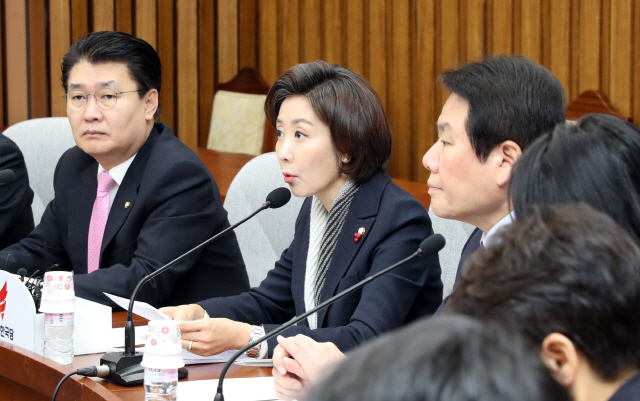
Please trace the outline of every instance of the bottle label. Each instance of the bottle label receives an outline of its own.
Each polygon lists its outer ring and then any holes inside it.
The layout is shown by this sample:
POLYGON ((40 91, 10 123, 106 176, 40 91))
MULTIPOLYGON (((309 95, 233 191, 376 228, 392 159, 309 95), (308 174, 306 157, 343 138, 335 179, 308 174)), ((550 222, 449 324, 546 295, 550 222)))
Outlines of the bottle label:
POLYGON ((164 369, 146 368, 145 366, 144 373, 144 380, 148 382, 157 383, 172 382, 178 380, 178 369, 164 369))
POLYGON ((60 314, 56 313, 45 313, 45 325, 52 326, 74 326, 74 312, 64 313, 60 314))

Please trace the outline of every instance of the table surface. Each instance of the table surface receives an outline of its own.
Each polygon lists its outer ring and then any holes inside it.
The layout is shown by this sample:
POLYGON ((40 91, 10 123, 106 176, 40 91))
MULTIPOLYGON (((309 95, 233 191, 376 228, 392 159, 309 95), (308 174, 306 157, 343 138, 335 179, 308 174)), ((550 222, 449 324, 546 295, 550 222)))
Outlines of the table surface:
MULTIPOLYGON (((215 364, 185 365, 189 373, 188 378, 180 381, 199 380, 218 379, 224 364, 222 363, 213 363, 215 364)), ((134 387, 122 387, 105 381, 101 379, 91 379, 85 378, 84 380, 94 380, 99 384, 119 397, 123 400, 135 400, 139 401, 144 399, 144 390, 142 386, 134 387)), ((271 376, 271 368, 261 367, 248 367, 234 364, 230 368, 225 377, 230 378, 265 377, 271 376)), ((94 354, 90 355, 76 356, 71 366, 74 369, 92 365, 97 365, 102 354, 94 354)), ((113 327, 124 327, 126 320, 126 312, 122 311, 113 313, 113 327)), ((134 324, 138 326, 147 325, 147 320, 134 314, 134 324)), ((211 397, 213 400, 214 393, 211 397)))
MULTIPOLYGON (((56 363, 42 356, 7 343, 0 342, 0 354, 2 358, 0 365, 0 383, 3 387, 0 391, 0 400, 22 400, 47 399, 43 394, 50 398, 54 388, 62 376, 77 369, 98 364, 103 354, 96 354, 76 356, 71 365, 67 366, 56 363)), ((143 386, 131 387, 122 387, 108 382, 100 378, 84 378, 72 375, 61 389, 58 399, 91 400, 113 400, 115 396, 122 400, 134 400, 139 401, 144 399, 144 390, 143 386)), ((186 365, 190 377, 180 381, 218 379, 224 364, 220 363, 213 364, 186 365)), ((227 378, 270 377, 272 368, 258 367, 249 367, 238 365, 232 365, 227 374, 227 378)), ((126 320, 126 312, 113 312, 113 327, 124 327, 126 320)), ((147 324, 147 320, 134 315, 135 326, 147 324)))

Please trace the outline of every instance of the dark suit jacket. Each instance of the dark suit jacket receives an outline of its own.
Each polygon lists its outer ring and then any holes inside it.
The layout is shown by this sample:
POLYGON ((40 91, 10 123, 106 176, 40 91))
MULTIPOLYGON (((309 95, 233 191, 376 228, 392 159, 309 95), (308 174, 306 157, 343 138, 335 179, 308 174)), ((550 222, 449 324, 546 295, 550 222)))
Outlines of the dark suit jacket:
MULTIPOLYGON (((480 229, 476 228, 471 234, 464 246, 462 251, 461 256, 457 270, 455 280, 457 282, 463 269, 464 264, 466 260, 474 251, 478 249, 480 244, 483 232, 480 229)), ((443 310, 450 296, 447 296, 443 301, 435 313, 435 315, 439 315, 443 310)))
POLYGON ((464 246, 461 253, 461 257, 456 274, 455 283, 459 280, 465 262, 468 257, 475 251, 479 248, 483 233, 479 228, 476 228, 471 234, 464 246))
POLYGON ((640 373, 636 373, 635 375, 631 377, 628 381, 621 386, 618 390, 608 401, 636 401, 640 400, 640 373))
MULTIPOLYGON (((336 245, 321 296, 321 302, 372 274, 385 268, 415 252, 422 240, 433 233, 427 212, 417 200, 394 184, 385 172, 380 171, 358 189, 352 202, 336 245), (354 240, 354 235, 361 226, 366 230, 358 244, 354 240)), ((437 255, 414 259, 318 313, 318 329, 311 331, 306 320, 283 332, 284 337, 301 333, 322 342, 332 341, 343 351, 419 317, 433 313, 442 298, 442 285, 437 255)), ((310 197, 303 204, 296 223, 294 240, 259 287, 239 296, 211 299, 200 303, 211 317, 223 317, 255 325, 263 325, 267 333, 280 324, 304 312, 304 283, 310 231, 310 197)), ((275 338, 269 341, 269 355, 277 343, 275 338)))
MULTIPOLYGON (((4 135, 0 134, 0 170, 11 169, 15 175, 15 179, 11 182, 0 184, 0 249, 16 243, 27 236, 34 227, 34 222, 31 207, 34 195, 29 185, 29 181, 25 163, 22 153, 16 144, 4 135)), ((4 266, 4 259, 2 259, 0 266, 4 266)))
MULTIPOLYGON (((30 273, 56 263, 60 265, 57 269, 75 271, 76 296, 111 305, 102 291, 129 298, 139 280, 228 226, 227 213, 222 207, 220 195, 212 176, 197 156, 176 138, 165 124, 155 124, 149 137, 132 162, 118 190, 108 217, 102 244, 100 269, 87 275, 87 256, 88 230, 97 188, 97 162, 76 146, 64 153, 57 165, 54 177, 55 198, 48 205, 40 223, 27 238, 0 253, 0 261, 10 255, 9 271, 15 272, 21 267, 27 268, 30 273)), ((196 252, 161 275, 148 282, 141 290, 138 299, 156 306, 190 303, 214 296, 238 294, 249 289, 248 278, 234 233, 229 233, 204 249, 196 252)))

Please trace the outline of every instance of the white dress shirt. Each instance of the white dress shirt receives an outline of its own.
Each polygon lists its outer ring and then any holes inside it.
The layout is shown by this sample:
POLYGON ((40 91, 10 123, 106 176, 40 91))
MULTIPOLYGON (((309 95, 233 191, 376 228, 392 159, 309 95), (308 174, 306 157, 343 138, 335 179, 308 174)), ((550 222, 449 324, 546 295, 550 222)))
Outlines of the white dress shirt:
MULTIPOLYGON (((113 185, 109 191, 109 212, 110 210, 118 190, 125 176, 137 153, 132 156, 132 157, 120 164, 112 168, 108 171, 116 183, 117 184, 113 185)), ((106 171, 102 165, 98 164, 97 177, 101 172, 106 171)))

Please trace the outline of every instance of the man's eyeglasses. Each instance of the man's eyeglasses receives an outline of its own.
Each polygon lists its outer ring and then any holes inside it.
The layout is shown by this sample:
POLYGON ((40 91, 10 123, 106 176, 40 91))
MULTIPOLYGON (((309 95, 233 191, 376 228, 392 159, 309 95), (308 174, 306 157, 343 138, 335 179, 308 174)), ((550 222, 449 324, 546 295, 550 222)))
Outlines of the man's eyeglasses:
POLYGON ((94 96, 97 106, 104 110, 112 109, 116 104, 118 97, 118 95, 128 93, 139 92, 142 90, 136 90, 120 92, 117 92, 112 89, 104 88, 97 91, 93 94, 87 94, 81 91, 77 90, 70 91, 64 96, 67 107, 73 111, 81 111, 87 105, 89 96, 94 96))

